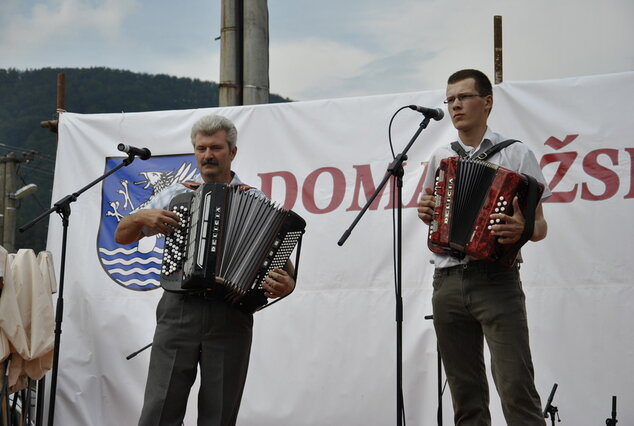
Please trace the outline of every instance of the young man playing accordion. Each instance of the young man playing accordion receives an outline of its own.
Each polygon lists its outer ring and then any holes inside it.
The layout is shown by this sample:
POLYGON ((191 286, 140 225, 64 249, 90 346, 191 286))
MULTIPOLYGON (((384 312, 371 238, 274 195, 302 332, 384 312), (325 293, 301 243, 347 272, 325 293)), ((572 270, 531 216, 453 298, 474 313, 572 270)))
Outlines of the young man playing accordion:
MULTIPOLYGON (((508 425, 545 425, 539 396, 535 388, 524 295, 519 274, 519 260, 512 262, 511 268, 498 262, 476 260, 469 256, 447 254, 433 254, 435 269, 433 284, 433 320, 439 347, 452 397, 455 425, 490 425, 489 394, 483 355, 483 342, 485 338, 491 354, 491 370, 508 425)), ((459 146, 448 144, 433 152, 424 186, 425 191, 418 205, 418 216, 427 225, 433 224, 436 202, 433 193, 435 174, 443 158, 457 157, 456 149, 463 150, 462 155, 475 157, 505 140, 502 136, 488 129, 487 120, 493 105, 492 87, 488 78, 480 70, 460 70, 449 77, 446 92, 446 103, 454 126, 457 130, 459 146)), ((534 154, 524 143, 512 143, 489 157, 488 161, 515 172, 530 176, 546 187, 545 180, 534 154)), ((509 211, 490 214, 494 223, 490 230, 501 245, 512 245, 519 241, 525 228, 525 219, 516 196, 512 201, 512 215, 508 215, 509 211)), ((534 242, 546 237, 547 225, 540 202, 536 203, 533 233, 527 237, 534 242)), ((545 187, 542 200, 550 195, 549 189, 545 187)))

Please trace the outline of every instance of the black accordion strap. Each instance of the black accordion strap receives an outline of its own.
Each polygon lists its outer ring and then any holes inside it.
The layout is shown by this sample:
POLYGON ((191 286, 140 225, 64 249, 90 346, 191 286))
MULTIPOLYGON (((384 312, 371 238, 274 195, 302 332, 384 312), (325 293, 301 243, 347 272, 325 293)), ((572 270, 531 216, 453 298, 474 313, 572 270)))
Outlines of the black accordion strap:
POLYGON ((538 189, 538 185, 537 181, 534 177, 523 174, 528 180, 528 186, 526 200, 525 225, 524 230, 520 239, 518 242, 522 245, 528 241, 532 236, 534 231, 535 211, 539 200, 537 199, 538 189))
POLYGON ((458 154, 460 158, 468 158, 468 154, 459 142, 456 141, 451 143, 451 148, 458 154))
POLYGON ((185 187, 193 191, 195 191, 199 187, 202 185, 198 182, 192 181, 184 181, 180 183, 185 187))
POLYGON ((520 142, 519 140, 514 140, 510 139, 501 142, 492 146, 492 147, 485 151, 477 155, 475 158, 479 160, 485 160, 489 157, 500 151, 513 143, 520 142))
MULTIPOLYGON (((492 146, 492 147, 473 158, 480 160, 484 160, 510 145, 517 142, 521 142, 518 140, 514 140, 510 139, 501 142, 492 146)), ((466 151, 459 142, 456 141, 451 143, 451 148, 458 154, 460 158, 470 158, 466 151)))

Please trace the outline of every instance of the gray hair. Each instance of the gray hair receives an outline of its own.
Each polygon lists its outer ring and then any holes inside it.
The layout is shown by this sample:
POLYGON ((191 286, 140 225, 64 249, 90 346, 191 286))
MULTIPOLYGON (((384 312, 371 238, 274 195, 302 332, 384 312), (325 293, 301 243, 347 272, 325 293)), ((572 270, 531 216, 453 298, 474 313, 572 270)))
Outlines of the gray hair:
POLYGON ((224 116, 216 115, 207 115, 196 121, 192 127, 191 134, 191 141, 193 146, 195 146, 196 137, 198 134, 202 134, 206 136, 210 136, 220 131, 224 130, 226 133, 226 139, 231 150, 236 146, 237 140, 237 130, 233 122, 224 116))

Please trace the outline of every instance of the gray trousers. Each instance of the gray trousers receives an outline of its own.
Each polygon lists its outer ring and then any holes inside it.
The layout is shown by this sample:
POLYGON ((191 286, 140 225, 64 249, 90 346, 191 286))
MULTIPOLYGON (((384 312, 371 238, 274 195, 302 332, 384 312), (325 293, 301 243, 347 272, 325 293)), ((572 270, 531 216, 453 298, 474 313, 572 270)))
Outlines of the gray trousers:
POLYGON ((252 336, 253 316, 239 311, 220 300, 178 294, 165 291, 157 307, 157 324, 153 342, 143 407, 138 426, 180 426, 184 418, 188 396, 200 366, 200 388, 198 396, 198 426, 226 426, 235 425, 247 373, 252 336))
POLYGON ((455 424, 463 426, 491 425, 489 407, 489 392, 483 355, 483 340, 487 342, 491 356, 491 371, 502 405, 503 412, 508 425, 545 425, 539 396, 534 385, 534 374, 530 351, 525 300, 517 267, 508 268, 492 263, 476 261, 469 264, 435 270, 433 283, 434 289, 432 301, 434 325, 440 351, 452 397, 455 424))

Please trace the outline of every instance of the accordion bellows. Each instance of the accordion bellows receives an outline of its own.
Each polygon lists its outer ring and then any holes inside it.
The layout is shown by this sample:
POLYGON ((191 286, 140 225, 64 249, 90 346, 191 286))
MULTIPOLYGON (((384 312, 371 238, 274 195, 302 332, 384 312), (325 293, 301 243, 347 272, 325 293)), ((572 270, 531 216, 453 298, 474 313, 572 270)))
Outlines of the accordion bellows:
POLYGON ((161 275, 161 285, 166 291, 216 294, 251 312, 267 302, 261 285, 266 275, 274 268, 283 268, 302 235, 306 224, 304 220, 292 211, 281 208, 271 201, 239 187, 218 183, 205 183, 194 191, 177 195, 171 200, 169 209, 175 212, 180 218, 179 228, 173 233, 166 237, 161 275))
MULTIPOLYGON (((495 213, 502 213, 513 216, 513 198, 517 196, 521 211, 525 211, 529 180, 525 175, 517 173, 497 165, 481 160, 450 157, 442 160, 436 173, 434 192, 435 205, 433 218, 429 228, 428 246, 432 252, 460 257, 468 254, 472 258, 494 262, 501 262, 509 265, 514 262, 520 247, 516 245, 501 245, 490 231, 495 222, 489 216, 495 213)), ((537 183, 537 201, 541 196, 544 185, 537 183)))

